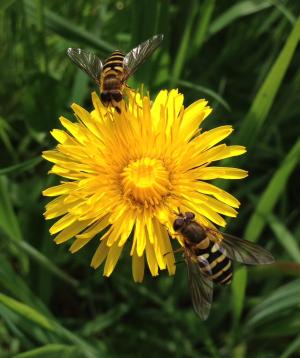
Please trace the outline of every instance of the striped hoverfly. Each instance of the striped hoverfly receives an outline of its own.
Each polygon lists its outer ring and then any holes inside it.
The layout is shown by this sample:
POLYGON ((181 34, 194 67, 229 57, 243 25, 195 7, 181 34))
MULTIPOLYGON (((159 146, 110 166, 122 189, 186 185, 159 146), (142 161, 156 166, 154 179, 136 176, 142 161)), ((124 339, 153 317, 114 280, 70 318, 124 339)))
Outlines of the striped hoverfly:
POLYGON ((100 98, 104 106, 113 106, 120 114, 120 108, 118 104, 123 98, 125 87, 127 87, 126 82, 130 76, 134 74, 140 65, 144 63, 147 58, 159 47, 163 39, 163 35, 161 33, 150 38, 133 49, 125 55, 125 54, 118 50, 114 51, 109 57, 105 59, 104 63, 94 54, 83 50, 79 48, 68 48, 67 54, 73 63, 74 63, 90 77, 100 88, 100 98))
POLYGON ((177 251, 184 251, 184 258, 187 266, 188 276, 188 281, 193 307, 198 316, 203 320, 206 320, 209 314, 213 296, 213 282, 217 283, 221 285, 228 285, 231 283, 233 274, 232 261, 236 261, 248 265, 272 264, 274 259, 270 252, 253 243, 228 234, 222 233, 217 230, 211 229, 200 224, 195 219, 195 214, 191 212, 184 213, 179 213, 173 224, 173 229, 183 237, 184 246, 177 251))

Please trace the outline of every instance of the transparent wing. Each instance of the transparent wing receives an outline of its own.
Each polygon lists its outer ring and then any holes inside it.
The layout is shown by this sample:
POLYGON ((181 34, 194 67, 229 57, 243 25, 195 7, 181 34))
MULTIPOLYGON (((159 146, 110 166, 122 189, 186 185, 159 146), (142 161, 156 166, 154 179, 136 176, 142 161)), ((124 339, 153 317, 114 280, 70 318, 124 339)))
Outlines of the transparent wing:
POLYGON ((124 79, 125 80, 134 73, 141 64, 144 63, 147 58, 158 48, 161 43, 163 39, 163 34, 158 34, 160 35, 156 35, 142 43, 132 50, 124 57, 123 64, 125 70, 125 74, 124 79))
POLYGON ((223 254, 232 260, 240 262, 244 264, 252 265, 263 264, 270 264, 274 262, 274 258, 270 252, 263 248, 249 241, 227 234, 221 233, 224 238, 214 244, 215 248, 220 250, 223 254))
POLYGON ((68 56, 71 60, 74 63, 82 70, 88 74, 90 78, 91 78, 98 84, 100 84, 100 77, 102 70, 103 65, 101 61, 95 54, 87 52, 79 48, 68 48, 67 53, 68 56))
MULTIPOLYGON (((203 320, 206 320, 209 314, 213 296, 213 282, 206 277, 203 273, 198 263, 194 262, 188 257, 186 255, 186 259, 188 274, 188 281, 193 307, 198 316, 203 320)), ((208 263, 203 262, 203 266, 207 264, 208 266, 208 263)))

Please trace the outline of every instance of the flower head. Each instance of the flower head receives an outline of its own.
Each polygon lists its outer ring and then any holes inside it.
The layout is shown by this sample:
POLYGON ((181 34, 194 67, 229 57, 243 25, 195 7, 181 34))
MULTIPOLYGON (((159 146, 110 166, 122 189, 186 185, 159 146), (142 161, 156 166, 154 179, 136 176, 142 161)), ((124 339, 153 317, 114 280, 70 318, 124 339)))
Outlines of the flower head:
POLYGON ((55 150, 43 152, 43 157, 54 164, 50 172, 64 178, 60 185, 44 190, 43 195, 58 197, 47 205, 45 215, 46 219, 60 218, 50 229, 51 234, 58 234, 54 241, 59 244, 75 238, 69 249, 73 254, 94 238, 99 241, 99 245, 92 259, 91 265, 97 269, 105 260, 104 275, 108 276, 112 273, 125 245, 130 245, 134 281, 143 281, 145 260, 152 275, 156 276, 160 270, 167 268, 170 275, 175 273, 174 257, 169 235, 172 231, 174 212, 179 207, 181 211, 193 211, 198 221, 207 226, 216 225, 225 226, 225 221, 221 215, 236 217, 239 201, 223 190, 206 181, 217 178, 238 179, 248 176, 246 171, 234 168, 210 166, 212 162, 244 153, 245 147, 218 144, 232 132, 232 127, 227 125, 203 132, 199 128, 211 111, 205 100, 198 100, 187 108, 183 107, 183 95, 174 90, 169 91, 160 91, 152 105, 148 96, 142 98, 134 94, 129 95, 128 105, 123 107, 120 114, 113 110, 104 107, 95 93, 92 94, 94 110, 90 113, 76 104, 71 105, 77 119, 76 124, 61 116, 60 120, 65 130, 54 129, 51 134, 59 143, 55 150))

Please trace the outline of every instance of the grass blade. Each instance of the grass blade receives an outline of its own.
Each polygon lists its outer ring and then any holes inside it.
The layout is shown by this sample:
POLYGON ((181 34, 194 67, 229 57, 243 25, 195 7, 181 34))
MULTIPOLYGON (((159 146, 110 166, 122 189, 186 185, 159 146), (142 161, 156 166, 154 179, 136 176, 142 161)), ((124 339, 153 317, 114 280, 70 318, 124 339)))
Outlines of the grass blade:
MULTIPOLYGON (((46 28, 55 32, 65 38, 77 42, 93 47, 106 52, 111 52, 116 48, 113 45, 97 37, 74 24, 70 21, 46 8, 44 9, 45 25, 46 28)), ((28 15, 36 19, 37 15, 37 11, 35 2, 30 0, 25 0, 24 2, 26 10, 28 15)))
POLYGON ((298 306, 299 302, 300 290, 300 280, 295 280, 286 285, 282 286, 277 290, 263 302, 257 306, 251 313, 245 327, 248 329, 252 329, 259 324, 260 324, 278 316, 278 314, 284 310, 290 309, 294 306, 298 306))
POLYGON ((267 219, 269 224, 273 231, 277 239, 281 245, 295 262, 300 262, 300 249, 296 239, 292 234, 281 221, 279 218, 273 215, 269 215, 267 219))
POLYGON ((1 287, 6 289, 12 295, 21 301, 25 303, 30 304, 35 308, 36 308, 48 315, 50 314, 47 309, 40 299, 36 296, 33 293, 25 282, 20 275, 19 275, 13 270, 12 266, 6 259, 3 255, 0 255, 0 260, 1 264, 0 269, 0 283, 1 287))
POLYGON ((22 317, 32 322, 38 326, 51 332, 56 334, 60 337, 62 337, 77 345, 79 349, 80 348, 82 356, 90 358, 94 358, 98 357, 96 350, 88 343, 63 327, 56 321, 45 316, 38 311, 29 306, 10 297, 6 295, 0 293, 0 302, 4 304, 8 308, 22 317))
POLYGON ((261 234, 266 222, 268 216, 272 211, 276 203, 280 197, 282 193, 291 174, 296 167, 299 161, 300 157, 300 137, 285 158, 283 162, 277 171, 276 171, 266 189, 261 197, 254 213, 251 217, 249 222, 246 228, 245 234, 245 238, 251 241, 256 242, 261 234))
POLYGON ((209 28, 209 34, 210 36, 214 35, 239 18, 252 14, 265 9, 271 6, 270 1, 262 1, 258 2, 249 0, 249 1, 238 2, 220 15, 217 19, 212 22, 209 28))
POLYGON ((54 323, 50 321, 50 319, 40 313, 36 310, 27 305, 12 298, 6 295, 0 293, 0 302, 4 304, 4 305, 20 315, 25 318, 33 322, 39 326, 50 331, 55 332, 56 327, 55 327, 54 323))
POLYGON ((38 165, 42 160, 42 158, 41 157, 37 157, 26 161, 22 163, 17 164, 1 169, 0 170, 0 175, 9 174, 19 174, 31 169, 38 165))
POLYGON ((294 53, 300 38, 300 17, 299 17, 288 38, 282 50, 276 60, 259 90, 254 100, 248 113, 235 137, 235 141, 240 144, 247 146, 249 148, 256 142, 259 132, 266 119, 273 104, 274 100, 294 53))
POLYGON ((215 0, 206 0, 200 9, 198 18, 196 21, 195 32, 193 38, 193 52, 199 52, 206 38, 208 30, 211 20, 212 16, 215 6, 215 0))
POLYGON ((22 250, 19 251, 23 251, 26 252, 29 256, 46 269, 65 282, 73 286, 73 287, 77 287, 79 286, 79 282, 75 279, 70 276, 59 268, 50 260, 36 249, 28 243, 26 241, 22 241, 18 242, 15 241, 14 244, 22 250))
POLYGON ((287 358, 294 354, 295 352, 299 350, 300 346, 300 335, 298 335, 288 346, 284 352, 280 356, 280 358, 287 358))
MULTIPOLYGON (((295 168, 300 158, 300 138, 295 144, 287 155, 281 166, 275 173, 260 199, 255 211, 251 217, 246 228, 244 238, 255 243, 258 240, 267 221, 268 216, 272 211, 286 185, 288 179, 295 168)), ((234 314, 234 321, 238 323, 244 304, 244 293, 239 293, 238 297, 234 293, 238 290, 245 290, 247 279, 247 272, 245 268, 240 269, 246 272, 243 273, 245 274, 235 275, 232 286, 234 302, 235 307, 233 312, 234 314)))
POLYGON ((296 17, 293 14, 287 7, 284 3, 278 0, 271 0, 271 1, 277 8, 288 20, 292 25, 294 25, 296 21, 296 17))
POLYGON ((214 99, 227 110, 230 111, 231 109, 228 103, 218 94, 214 91, 208 88, 198 85, 194 84, 190 82, 181 80, 177 80, 176 82, 184 87, 192 89, 198 92, 203 93, 213 98, 214 99))
POLYGON ((196 13, 197 7, 197 1, 193 0, 191 5, 190 6, 189 16, 186 17, 187 21, 182 37, 177 54, 176 58, 175 59, 173 67, 171 80, 170 85, 171 88, 174 87, 174 83, 180 78, 182 71, 184 67, 185 61, 187 57, 187 52, 189 48, 191 39, 192 32, 192 28, 194 21, 196 13))
POLYGON ((49 259, 24 240, 20 228, 18 219, 15 214, 9 193, 8 181, 3 175, 0 178, 0 227, 10 241, 13 246, 15 254, 19 258, 24 270, 27 271, 28 267, 28 258, 25 254, 32 258, 48 270, 61 279, 73 286, 77 286, 78 282, 62 271, 49 259))
POLYGON ((16 355, 15 358, 54 358, 58 357, 58 355, 63 358, 79 357, 78 353, 78 351, 76 355, 76 348, 77 347, 60 344, 48 344, 44 346, 39 348, 38 348, 22 353, 16 355))
POLYGON ((2 176, 0 178, 0 195, 1 199, 0 204, 0 227, 10 238, 18 241, 22 240, 22 236, 18 221, 13 209, 10 196, 9 197, 8 181, 6 177, 2 176))

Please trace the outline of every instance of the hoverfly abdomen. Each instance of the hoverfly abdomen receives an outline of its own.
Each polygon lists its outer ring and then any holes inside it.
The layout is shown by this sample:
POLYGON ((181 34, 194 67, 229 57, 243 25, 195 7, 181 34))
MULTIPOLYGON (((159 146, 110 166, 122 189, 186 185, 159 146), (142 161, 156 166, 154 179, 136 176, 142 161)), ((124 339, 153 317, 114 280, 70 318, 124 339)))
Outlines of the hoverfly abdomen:
POLYGON ((232 265, 231 260, 227 258, 224 254, 220 253, 222 252, 218 250, 214 252, 211 251, 208 257, 207 261, 208 261, 211 272, 211 274, 210 278, 215 282, 223 285, 224 284, 228 284, 231 282, 232 272, 232 265))
POLYGON ((203 240, 192 249, 194 254, 197 256, 201 269, 207 272, 208 278, 215 282, 219 284, 228 284, 232 281, 228 279, 232 277, 232 268, 231 261, 219 250, 214 250, 214 243, 207 237, 203 240), (205 259, 205 264, 201 262, 201 259, 205 259))
POLYGON ((124 70, 123 66, 124 56, 125 55, 118 51, 116 51, 104 61, 102 77, 102 82, 103 90, 118 89, 120 89, 122 85, 123 76, 124 70))

